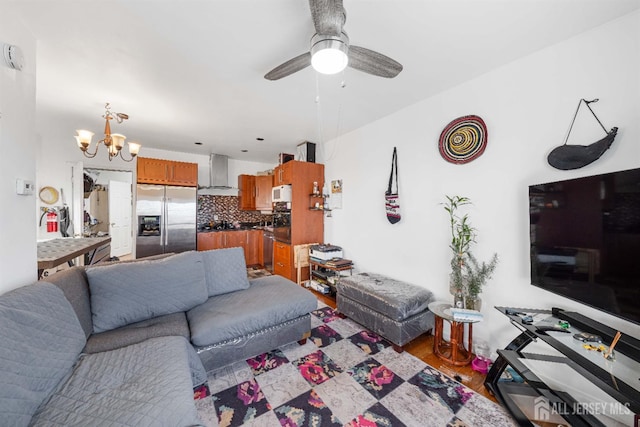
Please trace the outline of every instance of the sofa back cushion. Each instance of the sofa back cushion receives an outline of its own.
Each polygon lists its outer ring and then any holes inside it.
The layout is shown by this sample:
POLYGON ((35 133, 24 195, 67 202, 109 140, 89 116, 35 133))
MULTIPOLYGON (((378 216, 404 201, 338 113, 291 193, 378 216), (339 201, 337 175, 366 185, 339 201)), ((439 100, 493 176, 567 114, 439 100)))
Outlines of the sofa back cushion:
POLYGON ((85 334, 71 305, 60 289, 49 283, 39 282, 12 291, 0 297, 0 385, 0 410, 2 425, 27 426, 39 406, 52 393, 54 389, 71 370, 86 342, 85 334))
POLYGON ((46 281, 55 285, 63 291, 65 296, 72 306, 78 318, 87 338, 91 335, 93 331, 89 287, 84 267, 77 266, 69 269, 62 270, 54 274, 47 277, 46 281))
POLYGON ((209 296, 213 296, 250 288, 246 267, 246 262, 243 249, 240 247, 229 248, 205 251, 201 252, 204 262, 206 282, 209 296))
POLYGON ((202 256, 197 252, 191 251, 174 255, 163 259, 90 267, 86 269, 91 295, 91 303, 94 334, 159 316, 188 310, 208 299, 202 256))

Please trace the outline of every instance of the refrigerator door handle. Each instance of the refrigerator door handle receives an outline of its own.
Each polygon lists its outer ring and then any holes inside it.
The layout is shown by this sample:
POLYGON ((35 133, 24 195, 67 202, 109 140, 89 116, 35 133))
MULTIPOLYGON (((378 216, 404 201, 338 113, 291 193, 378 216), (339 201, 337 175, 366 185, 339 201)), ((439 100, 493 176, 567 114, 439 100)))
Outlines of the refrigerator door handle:
POLYGON ((164 246, 166 248, 168 244, 168 215, 168 209, 167 204, 168 206, 169 199, 165 197, 163 205, 164 209, 164 225, 165 229, 164 246))

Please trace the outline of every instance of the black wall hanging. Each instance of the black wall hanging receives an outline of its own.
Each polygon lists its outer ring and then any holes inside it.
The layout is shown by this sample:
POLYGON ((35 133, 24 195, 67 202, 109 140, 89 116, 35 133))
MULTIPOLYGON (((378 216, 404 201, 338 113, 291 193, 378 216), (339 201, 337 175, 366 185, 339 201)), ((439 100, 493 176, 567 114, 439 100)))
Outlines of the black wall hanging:
POLYGON ((579 102, 568 132, 564 144, 552 150, 547 158, 549 164, 557 169, 564 170, 569 170, 581 168, 593 162, 602 156, 605 151, 609 149, 615 138, 618 128, 614 127, 608 132, 589 105, 598 101, 598 99, 588 101, 582 98, 579 102), (606 136, 598 141, 587 146, 579 145, 567 145, 568 140, 573 126, 579 110, 583 102, 591 112, 604 131, 606 136))

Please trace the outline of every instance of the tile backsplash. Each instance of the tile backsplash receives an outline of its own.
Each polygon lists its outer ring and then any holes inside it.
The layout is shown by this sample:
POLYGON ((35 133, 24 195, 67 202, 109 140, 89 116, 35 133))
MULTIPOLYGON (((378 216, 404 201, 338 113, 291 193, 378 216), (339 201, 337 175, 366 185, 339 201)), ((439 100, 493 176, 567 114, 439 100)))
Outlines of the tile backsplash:
POLYGON ((211 222, 216 223, 224 221, 231 222, 237 221, 242 223, 245 222, 260 222, 272 220, 272 215, 268 214, 262 214, 258 211, 244 211, 239 209, 239 196, 204 195, 199 195, 197 201, 197 220, 198 228, 211 222), (217 220, 214 220, 214 215, 217 215, 217 220))

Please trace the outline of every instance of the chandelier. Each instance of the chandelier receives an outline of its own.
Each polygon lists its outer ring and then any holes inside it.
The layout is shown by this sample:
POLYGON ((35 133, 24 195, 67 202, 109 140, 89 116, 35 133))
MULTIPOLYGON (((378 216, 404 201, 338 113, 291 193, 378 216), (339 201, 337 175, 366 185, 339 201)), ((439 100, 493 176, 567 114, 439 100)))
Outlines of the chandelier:
POLYGON ((105 113, 102 117, 105 119, 104 138, 97 142, 96 146, 93 152, 88 151, 94 133, 86 130, 76 130, 77 134, 75 136, 78 146, 87 158, 94 158, 98 151, 100 144, 103 143, 107 148, 109 159, 110 161, 119 155, 124 161, 129 162, 137 155, 140 149, 141 145, 135 142, 128 142, 128 148, 130 156, 129 160, 123 156, 122 151, 126 137, 121 134, 111 133, 110 125, 109 121, 113 119, 120 123, 129 118, 127 114, 111 112, 109 103, 105 103, 105 113))

